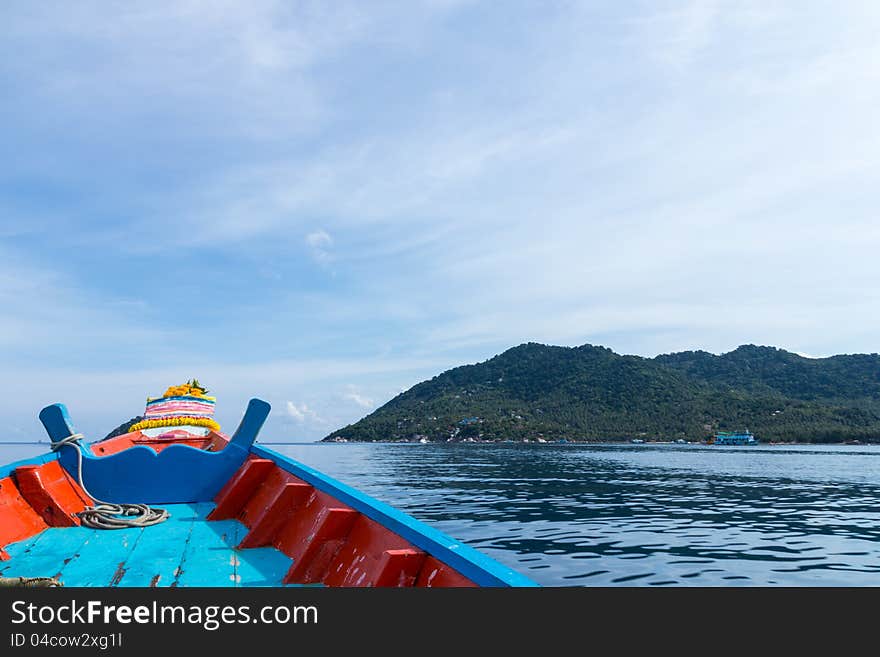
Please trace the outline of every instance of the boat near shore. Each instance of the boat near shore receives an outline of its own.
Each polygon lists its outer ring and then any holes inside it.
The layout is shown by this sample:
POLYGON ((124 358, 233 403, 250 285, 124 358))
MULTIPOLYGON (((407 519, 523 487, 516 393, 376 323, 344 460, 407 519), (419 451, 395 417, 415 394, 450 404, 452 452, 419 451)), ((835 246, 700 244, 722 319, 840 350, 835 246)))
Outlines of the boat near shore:
POLYGON ((491 587, 536 586, 529 578, 400 511, 303 464, 254 443, 271 409, 267 402, 252 398, 237 430, 229 437, 211 418, 214 400, 197 390, 171 390, 172 394, 148 400, 146 418, 124 434, 90 444, 77 432, 63 403, 45 407, 39 416, 52 441, 52 452, 0 467, 0 580, 24 585, 107 586, 194 586, 491 587))
POLYGON ((742 431, 717 431, 714 437, 713 444, 718 445, 756 445, 758 442, 752 433, 746 429, 742 431))

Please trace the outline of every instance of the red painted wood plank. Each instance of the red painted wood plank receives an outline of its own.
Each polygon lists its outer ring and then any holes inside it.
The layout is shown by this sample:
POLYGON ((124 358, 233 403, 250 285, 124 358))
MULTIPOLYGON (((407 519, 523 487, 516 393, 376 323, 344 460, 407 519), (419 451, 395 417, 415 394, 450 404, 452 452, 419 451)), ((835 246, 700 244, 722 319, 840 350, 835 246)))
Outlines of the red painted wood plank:
POLYGON ((284 486, 292 476, 277 467, 273 467, 266 475, 235 517, 246 526, 250 528, 264 515, 267 509, 276 499, 284 486))
POLYGON ((420 570, 414 586, 421 587, 476 587, 476 584, 459 573, 448 565, 429 555, 425 560, 420 570))
MULTIPOLYGON (((325 582, 329 586, 367 586, 398 585, 377 583, 381 581, 396 581, 396 577, 383 573, 387 566, 388 552, 395 553, 402 550, 412 550, 422 555, 419 559, 409 581, 409 586, 413 583, 418 573, 418 569, 425 554, 414 548, 410 543, 395 533, 365 516, 361 516, 355 524, 346 541, 330 564, 325 582)), ((393 562, 397 556, 392 555, 393 562)), ((407 568, 412 566, 408 561, 407 568)))
POLYGON ((124 434, 92 445, 92 451, 97 456, 106 456, 121 452, 133 446, 135 437, 141 436, 140 432, 133 432, 135 433, 124 434))
POLYGON ((207 442, 204 448, 207 451, 219 451, 223 449, 228 445, 229 439, 224 435, 213 430, 208 433, 207 442))
POLYGON ((240 512, 248 500, 252 496, 264 479, 275 466, 271 459, 249 458, 223 487, 215 498, 216 507, 208 516, 208 520, 219 520, 235 518, 240 512))
POLYGON ((385 550, 375 572, 375 577, 369 586, 382 587, 412 587, 427 556, 423 551, 412 548, 392 550, 385 550))
POLYGON ((41 517, 48 526, 59 527, 79 526, 80 521, 76 514, 82 511, 86 506, 91 505, 92 501, 61 465, 57 460, 40 465, 27 465, 16 468, 13 475, 17 486, 22 496, 27 502, 41 517))
MULTIPOLYGON (((209 451, 219 451, 228 444, 228 439, 221 434, 212 431, 206 436, 188 434, 185 430, 180 430, 180 434, 173 436, 165 435, 149 436, 140 431, 135 431, 115 437, 111 439, 92 444, 91 449, 96 456, 106 456, 118 453, 133 446, 142 445, 149 447, 158 453, 172 444, 182 444, 209 451)), ((169 433, 173 432, 174 428, 169 428, 169 433)))
POLYGON ((310 485, 303 483, 287 483, 280 488, 272 501, 266 505, 260 516, 251 518, 252 522, 248 533, 238 546, 239 549, 260 547, 272 545, 278 532, 290 521, 294 514, 308 503, 314 492, 314 488, 310 485))
POLYGON ((0 547, 33 536, 48 527, 40 515, 35 512, 21 495, 10 476, 0 479, 0 521, 0 547))
POLYGON ((352 566, 339 568, 340 562, 333 561, 338 565, 331 567, 325 582, 326 586, 360 587, 409 587, 413 585, 427 556, 423 551, 412 548, 383 550, 379 555, 360 555, 352 566))
POLYGON ((307 541, 309 536, 314 532, 320 518, 327 508, 349 508, 327 494, 315 489, 312 495, 307 502, 277 533, 273 542, 274 547, 296 560, 299 550, 304 549, 304 545, 307 541))
POLYGON ((317 494, 312 496, 311 501, 300 514, 296 515, 279 533, 279 541, 283 552, 293 558, 293 564, 284 579, 284 583, 316 583, 323 582, 330 563, 346 539, 355 521, 361 515, 353 509, 335 506, 327 506, 321 495, 317 494))

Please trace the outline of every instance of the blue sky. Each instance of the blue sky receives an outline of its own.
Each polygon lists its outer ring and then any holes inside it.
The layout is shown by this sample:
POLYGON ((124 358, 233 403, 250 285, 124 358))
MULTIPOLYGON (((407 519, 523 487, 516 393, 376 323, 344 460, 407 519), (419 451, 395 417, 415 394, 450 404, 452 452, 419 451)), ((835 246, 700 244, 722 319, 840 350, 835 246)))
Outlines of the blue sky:
POLYGON ((877 108, 880 104, 880 5, 874 2, 505 2, 434 0, 398 2, 151 2, 5 3, 0 11, 0 366, 0 441, 41 436, 36 414, 45 403, 66 401, 79 428, 94 438, 142 410, 145 396, 196 375, 218 394, 218 419, 231 430, 251 395, 274 404, 264 439, 310 440, 357 419, 413 384, 458 364, 483 360, 526 340, 572 345, 589 342, 640 355, 700 348, 719 353, 751 341, 812 355, 878 351, 880 244, 877 108))

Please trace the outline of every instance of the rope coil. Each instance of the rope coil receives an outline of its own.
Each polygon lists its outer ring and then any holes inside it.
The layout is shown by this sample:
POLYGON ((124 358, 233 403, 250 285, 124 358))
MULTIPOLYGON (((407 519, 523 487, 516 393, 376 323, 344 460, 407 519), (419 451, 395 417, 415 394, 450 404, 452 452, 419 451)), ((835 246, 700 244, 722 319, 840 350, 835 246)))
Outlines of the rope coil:
POLYGON ((65 446, 75 448, 77 453, 77 477, 80 488, 96 503, 76 514, 84 526, 97 529, 117 529, 135 527, 145 527, 161 523, 170 518, 169 514, 165 509, 155 508, 139 503, 111 503, 98 499, 87 490, 83 482, 82 473, 83 447, 79 440, 84 437, 80 432, 51 443, 51 451, 57 451, 65 446))

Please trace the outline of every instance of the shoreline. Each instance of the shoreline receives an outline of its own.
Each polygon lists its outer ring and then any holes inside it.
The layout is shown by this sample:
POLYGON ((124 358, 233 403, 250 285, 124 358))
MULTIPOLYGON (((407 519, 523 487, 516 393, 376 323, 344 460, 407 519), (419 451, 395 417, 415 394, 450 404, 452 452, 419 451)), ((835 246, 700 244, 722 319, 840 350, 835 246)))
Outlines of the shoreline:
POLYGON ((433 441, 405 440, 355 440, 349 439, 323 440, 315 441, 321 444, 401 444, 416 445, 420 444, 439 445, 506 445, 510 444, 523 445, 628 445, 665 445, 723 447, 748 447, 789 445, 794 446, 823 445, 861 446, 863 447, 880 446, 880 441, 875 442, 857 441, 831 441, 823 442, 813 441, 809 442, 799 441, 760 441, 753 445, 716 445, 710 442, 702 441, 650 440, 576 440, 572 439, 558 440, 496 440, 433 441))

